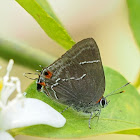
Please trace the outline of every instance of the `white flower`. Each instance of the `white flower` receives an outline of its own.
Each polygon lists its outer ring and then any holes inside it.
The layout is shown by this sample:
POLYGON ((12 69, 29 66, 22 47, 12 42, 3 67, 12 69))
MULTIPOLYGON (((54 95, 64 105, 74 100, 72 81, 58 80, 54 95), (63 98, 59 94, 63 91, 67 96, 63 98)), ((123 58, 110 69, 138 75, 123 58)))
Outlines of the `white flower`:
MULTIPOLYGON (((14 140, 14 138, 7 132, 6 131, 10 129, 28 126, 40 124, 44 124, 49 125, 55 127, 63 127, 66 121, 64 117, 59 113, 51 107, 45 103, 37 99, 29 98, 25 98, 21 92, 20 81, 17 77, 9 77, 9 74, 12 68, 14 61, 12 60, 10 60, 8 65, 7 68, 7 72, 5 76, 1 79, 0 80, 0 140, 14 140), (10 101, 11 100, 8 100, 10 96, 16 89, 17 93, 17 94, 15 98, 10 101)), ((1 70, 1 65, 0 68, 1 70)))

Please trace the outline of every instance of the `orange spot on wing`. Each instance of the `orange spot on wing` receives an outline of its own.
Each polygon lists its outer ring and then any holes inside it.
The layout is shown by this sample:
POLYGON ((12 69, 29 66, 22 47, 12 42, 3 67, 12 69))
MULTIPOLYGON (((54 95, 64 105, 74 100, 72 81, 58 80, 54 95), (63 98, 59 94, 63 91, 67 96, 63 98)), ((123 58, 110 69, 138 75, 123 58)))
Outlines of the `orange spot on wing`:
POLYGON ((100 102, 100 101, 103 96, 96 102, 96 103, 100 102))
POLYGON ((49 74, 44 76, 49 79, 52 77, 52 73, 49 71, 46 72, 49 74))
POLYGON ((45 82, 40 82, 42 83, 37 83, 43 86, 46 86, 45 82))

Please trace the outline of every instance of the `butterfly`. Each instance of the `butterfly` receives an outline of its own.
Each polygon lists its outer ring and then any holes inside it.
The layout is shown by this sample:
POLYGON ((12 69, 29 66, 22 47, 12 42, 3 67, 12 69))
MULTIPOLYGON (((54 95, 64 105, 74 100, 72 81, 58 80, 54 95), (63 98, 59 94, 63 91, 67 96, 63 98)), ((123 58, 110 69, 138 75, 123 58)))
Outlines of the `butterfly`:
MULTIPOLYGON (((89 124, 89 128, 91 128, 90 123, 91 119, 93 115, 98 117, 99 116, 101 112, 101 108, 103 108, 107 106, 108 102, 106 99, 108 96, 116 94, 115 92, 111 93, 105 97, 103 96, 105 89, 105 76, 103 68, 99 50, 97 45, 94 39, 92 38, 87 38, 77 43, 69 50, 57 60, 49 66, 47 67, 42 68, 42 69, 37 80, 37 91, 41 91, 51 98, 62 104, 68 105, 69 106, 62 111, 63 112, 66 110, 70 107, 71 107, 77 111, 81 111, 85 113, 90 113, 89 124)), ((121 88, 129 84, 129 83, 125 84, 121 88)), ((123 91, 117 93, 122 93, 123 91)))

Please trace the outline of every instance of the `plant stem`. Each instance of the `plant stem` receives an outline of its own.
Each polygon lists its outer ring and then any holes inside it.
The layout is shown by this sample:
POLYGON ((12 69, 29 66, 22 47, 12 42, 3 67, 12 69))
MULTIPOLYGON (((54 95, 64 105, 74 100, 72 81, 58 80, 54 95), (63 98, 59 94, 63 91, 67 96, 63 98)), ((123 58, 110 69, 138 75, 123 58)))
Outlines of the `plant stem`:
POLYGON ((48 54, 44 53, 39 50, 36 50, 28 46, 26 46, 22 44, 12 42, 8 40, 0 39, 0 57, 1 57, 7 60, 8 61, 10 60, 8 59, 13 59, 15 62, 16 63, 24 66, 27 67, 34 69, 38 69, 39 65, 46 66, 50 64, 55 60, 56 60, 56 58, 48 54))

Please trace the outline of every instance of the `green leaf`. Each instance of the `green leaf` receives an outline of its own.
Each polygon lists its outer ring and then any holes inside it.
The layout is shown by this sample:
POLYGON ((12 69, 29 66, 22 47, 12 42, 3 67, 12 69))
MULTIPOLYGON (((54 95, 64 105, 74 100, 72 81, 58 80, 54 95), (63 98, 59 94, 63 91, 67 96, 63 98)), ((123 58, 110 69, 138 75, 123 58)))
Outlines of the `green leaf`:
POLYGON ((46 53, 44 53, 38 50, 36 50, 28 46, 24 45, 20 43, 15 42, 8 40, 0 39, 0 57, 1 57, 9 61, 9 59, 14 59, 15 63, 28 67, 34 69, 38 69, 39 67, 39 65, 46 66, 53 62, 53 61, 57 59, 56 58, 46 53))
POLYGON ((54 19, 57 23, 61 24, 61 23, 55 14, 50 5, 47 1, 48 0, 35 0, 42 8, 43 9, 45 10, 48 15, 54 19))
POLYGON ((65 48, 68 49, 72 47, 75 43, 69 35, 58 19, 55 15, 48 3, 47 0, 16 0, 32 17, 36 20, 41 27, 46 33, 47 35, 61 45, 65 48))
POLYGON ((139 50, 140 48, 140 0, 127 0, 128 9, 129 15, 129 19, 130 25, 132 29, 133 34, 139 46, 139 50))
MULTIPOLYGON (((19 134, 36 136, 54 138, 64 138, 83 137, 110 133, 129 134, 140 135, 140 112, 139 114, 140 108, 140 96, 137 91, 132 85, 129 85, 122 89, 123 90, 127 91, 124 93, 108 97, 108 101, 111 100, 106 108, 102 109, 99 121, 97 122, 96 123, 96 118, 92 119, 91 124, 92 129, 89 129, 88 126, 89 114, 85 116, 81 113, 79 113, 71 108, 64 112, 63 114, 67 121, 64 127, 60 128, 55 128, 45 125, 39 125, 22 128, 14 129, 13 129, 9 132, 14 135, 18 135, 19 134)), ((106 84, 106 88, 105 95, 106 95, 118 88, 127 83, 127 82, 124 77, 117 72, 107 67, 105 67, 106 84)), ((40 93, 36 91, 36 86, 35 82, 27 88, 27 97, 36 98, 41 100, 47 103, 59 111, 62 111, 66 106, 63 105, 55 102, 47 97, 44 93, 40 93)))

